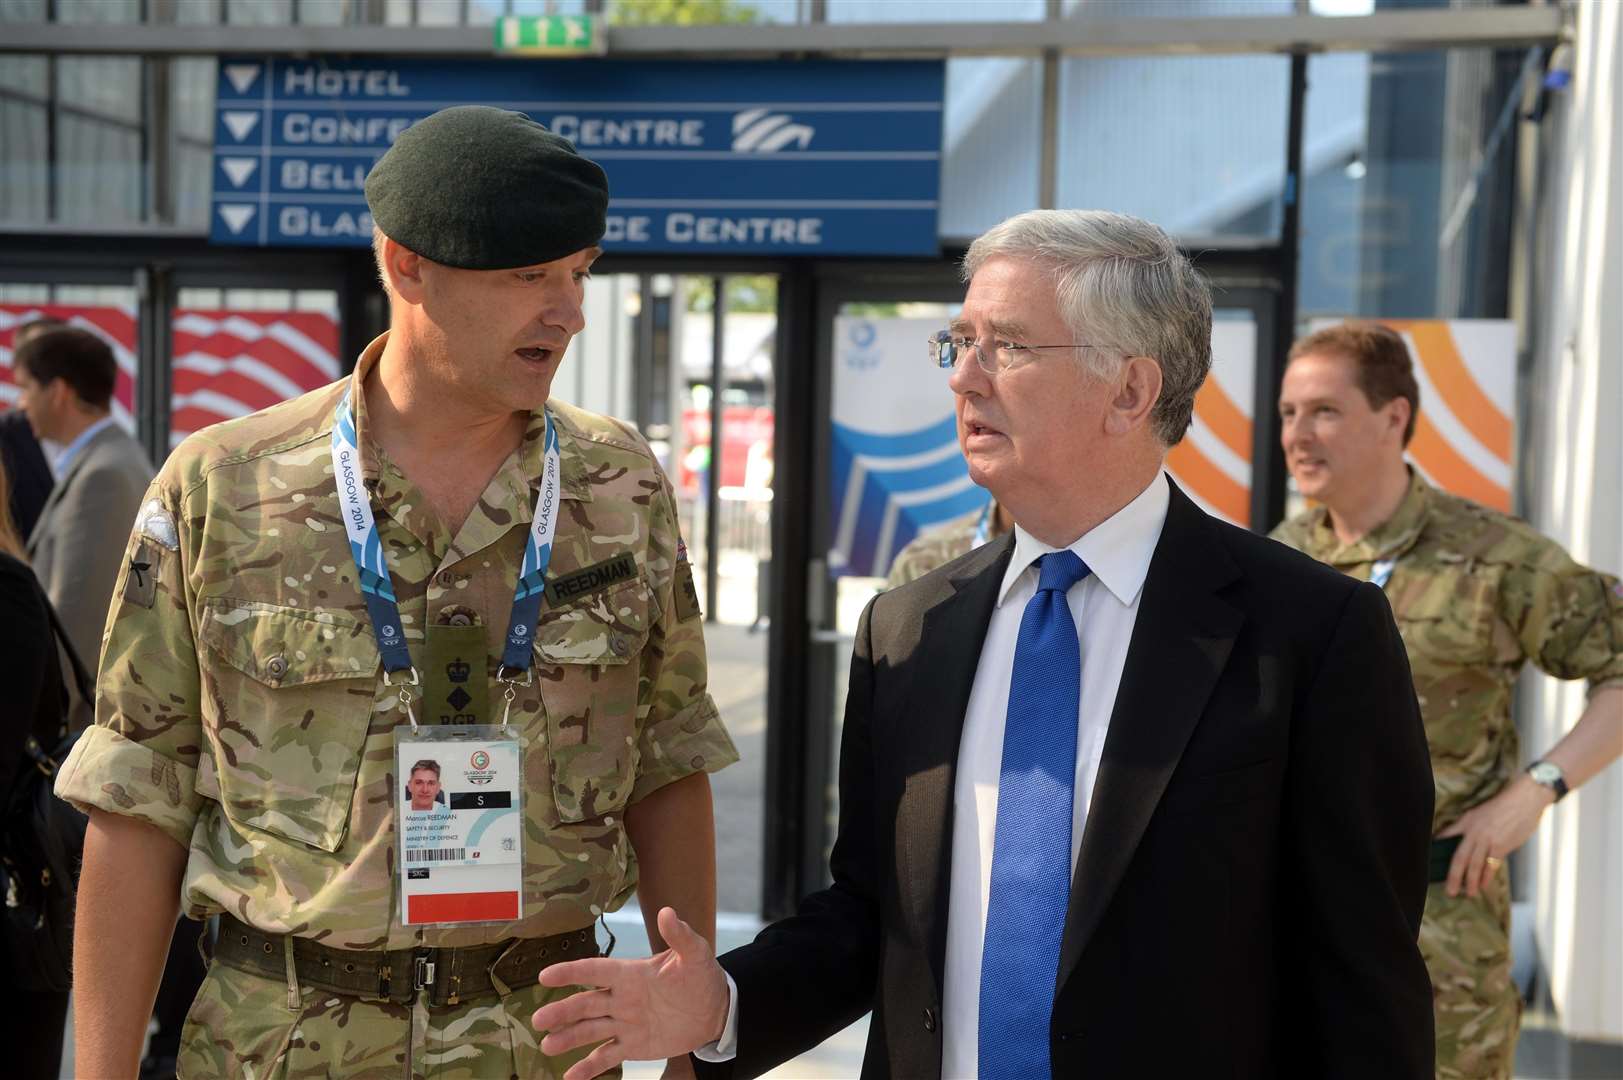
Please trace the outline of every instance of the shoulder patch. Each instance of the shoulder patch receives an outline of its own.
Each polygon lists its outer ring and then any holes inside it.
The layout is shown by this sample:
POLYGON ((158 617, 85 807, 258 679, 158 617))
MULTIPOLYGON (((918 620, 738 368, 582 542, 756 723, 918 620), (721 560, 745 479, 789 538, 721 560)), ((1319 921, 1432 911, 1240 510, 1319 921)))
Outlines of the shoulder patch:
POLYGON ((143 505, 138 516, 137 531, 144 537, 149 538, 170 551, 178 550, 178 535, 174 518, 159 499, 150 499, 143 505))
POLYGON ((680 622, 699 617, 702 613, 690 563, 684 558, 676 563, 673 587, 675 612, 680 622))
POLYGON ((152 539, 143 536, 128 564, 122 597, 126 602, 148 609, 153 607, 156 599, 157 577, 160 571, 160 552, 152 539))

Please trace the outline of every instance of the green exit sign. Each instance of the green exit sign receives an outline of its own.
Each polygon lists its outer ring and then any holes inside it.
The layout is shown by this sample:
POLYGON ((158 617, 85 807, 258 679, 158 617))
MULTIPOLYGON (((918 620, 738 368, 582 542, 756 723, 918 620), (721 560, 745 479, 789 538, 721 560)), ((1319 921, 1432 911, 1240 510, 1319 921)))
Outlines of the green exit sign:
POLYGON ((606 50, 605 36, 598 16, 587 14, 564 15, 503 16, 494 23, 494 48, 499 53, 515 55, 582 56, 603 54, 606 50))

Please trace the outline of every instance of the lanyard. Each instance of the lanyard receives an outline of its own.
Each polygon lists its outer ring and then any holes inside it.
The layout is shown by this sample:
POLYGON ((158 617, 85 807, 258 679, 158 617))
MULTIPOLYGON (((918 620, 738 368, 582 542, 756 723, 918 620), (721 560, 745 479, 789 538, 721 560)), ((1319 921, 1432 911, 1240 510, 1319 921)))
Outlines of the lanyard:
POLYGON ((1396 560, 1389 558, 1376 561, 1373 565, 1371 575, 1369 580, 1379 588, 1384 589, 1394 570, 1396 560))
POLYGON ((972 544, 972 548, 985 544, 989 538, 990 518, 993 503, 990 499, 984 506, 977 521, 972 544))
MULTIPOLYGON (((360 470, 360 458, 350 394, 347 389, 338 407, 330 441, 338 499, 364 599, 373 626, 389 685, 399 685, 401 703, 414 729, 418 725, 411 707, 411 689, 421 682, 406 647, 398 605, 360 470), (392 676, 407 674, 396 683, 392 676)), ((543 598, 559 506, 560 472, 558 438, 549 413, 544 412, 544 459, 543 472, 513 602, 498 679, 507 685, 506 698, 508 712, 516 695, 515 685, 529 685, 532 659, 532 636, 543 598)))

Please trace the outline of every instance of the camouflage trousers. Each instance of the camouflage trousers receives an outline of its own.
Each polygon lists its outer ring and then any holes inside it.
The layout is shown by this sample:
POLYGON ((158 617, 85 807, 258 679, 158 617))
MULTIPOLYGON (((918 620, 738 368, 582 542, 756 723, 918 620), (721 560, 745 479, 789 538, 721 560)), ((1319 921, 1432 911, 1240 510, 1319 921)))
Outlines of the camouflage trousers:
POLYGON ((1509 883, 1506 868, 1502 865, 1477 898, 1447 896, 1444 883, 1433 883, 1428 890, 1419 943, 1432 982, 1436 1038, 1436 1075, 1439 1080, 1511 1080, 1522 1002, 1511 976, 1509 883))
POLYGON ((176 1072, 181 1080, 504 1080, 555 1080, 587 1050, 551 1057, 542 1053, 530 1019, 534 1010, 573 991, 530 984, 453 1006, 431 1007, 420 998, 410 1005, 365 1000, 301 986, 296 1007, 289 1008, 289 984, 213 963, 189 1013, 182 1034, 176 1072))

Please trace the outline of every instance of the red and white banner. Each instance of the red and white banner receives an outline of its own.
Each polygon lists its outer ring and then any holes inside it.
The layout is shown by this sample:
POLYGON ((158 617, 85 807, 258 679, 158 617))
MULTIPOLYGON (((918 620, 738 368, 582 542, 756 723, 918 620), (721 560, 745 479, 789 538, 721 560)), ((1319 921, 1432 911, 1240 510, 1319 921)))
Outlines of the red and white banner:
POLYGON ((174 368, 171 407, 171 448, 188 435, 216 422, 252 413, 332 382, 342 374, 338 358, 338 325, 331 316, 317 312, 241 312, 180 309, 176 311, 173 327, 174 368))
MULTIPOLYGON (((318 312, 249 312, 177 309, 172 329, 174 364, 170 425, 171 448, 191 433, 218 422, 254 412, 338 379, 342 373, 338 357, 338 325, 332 316, 318 312)), ((119 369, 112 412, 121 424, 132 431, 135 394, 137 325, 133 308, 0 304, 0 407, 13 406, 18 394, 11 372, 12 342, 16 327, 42 317, 53 317, 100 335, 112 347, 119 369)))
POLYGON ((7 304, 0 306, 0 407, 13 407, 19 394, 12 373, 12 341, 17 327, 42 318, 54 318, 97 334, 112 348, 118 367, 112 411, 117 422, 129 431, 134 432, 133 415, 137 369, 136 346, 137 328, 134 307, 100 306, 7 304))

